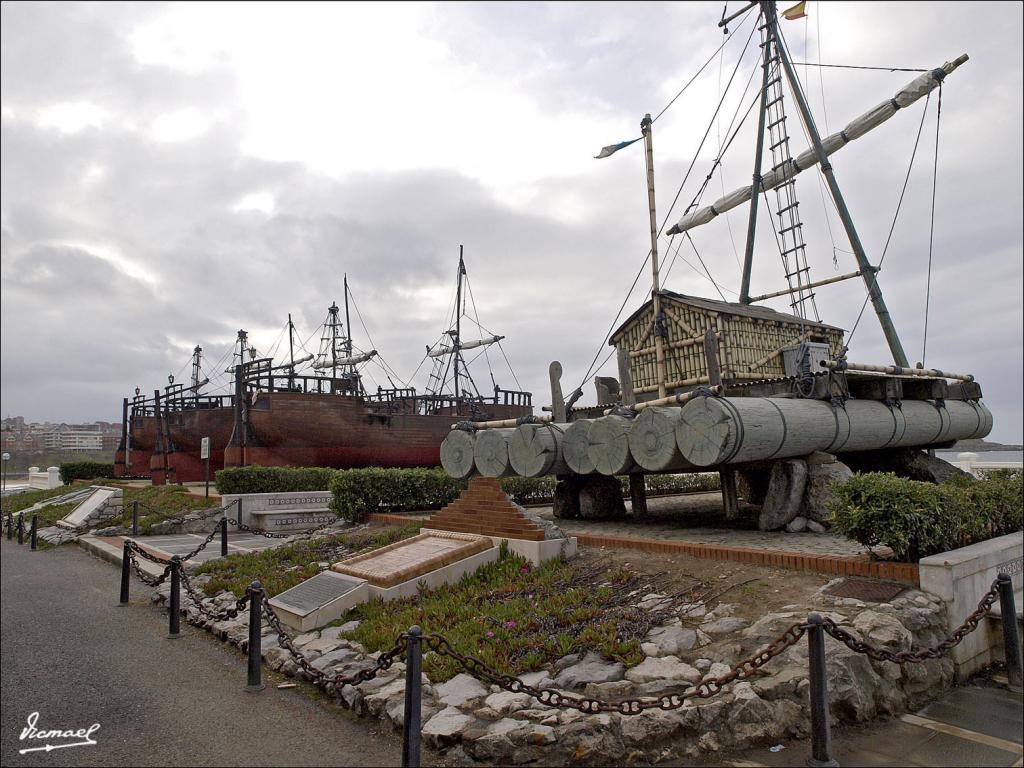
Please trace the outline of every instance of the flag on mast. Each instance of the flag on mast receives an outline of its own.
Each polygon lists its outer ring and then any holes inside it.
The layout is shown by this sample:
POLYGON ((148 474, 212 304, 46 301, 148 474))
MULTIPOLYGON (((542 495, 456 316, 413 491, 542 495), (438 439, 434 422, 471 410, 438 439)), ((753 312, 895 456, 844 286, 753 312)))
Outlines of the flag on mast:
POLYGON ((783 18, 787 20, 796 20, 807 16, 806 9, 806 0, 802 0, 802 1, 793 6, 782 13, 783 18))
POLYGON ((600 152, 594 159, 602 159, 607 157, 641 139, 643 137, 638 137, 634 139, 603 147, 600 152))

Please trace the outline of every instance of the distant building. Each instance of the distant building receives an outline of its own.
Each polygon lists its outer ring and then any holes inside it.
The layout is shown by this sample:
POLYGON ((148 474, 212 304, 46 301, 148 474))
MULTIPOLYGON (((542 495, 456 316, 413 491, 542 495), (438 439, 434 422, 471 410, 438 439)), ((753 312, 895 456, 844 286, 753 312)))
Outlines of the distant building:
POLYGON ((103 421, 85 424, 27 423, 22 416, 4 418, 0 424, 0 444, 6 452, 37 452, 45 450, 71 452, 114 452, 120 443, 121 424, 103 421))
POLYGON ((100 430, 98 425, 72 425, 62 424, 52 430, 42 433, 43 443, 43 448, 49 450, 70 451, 74 452, 83 451, 103 451, 103 434, 100 430))

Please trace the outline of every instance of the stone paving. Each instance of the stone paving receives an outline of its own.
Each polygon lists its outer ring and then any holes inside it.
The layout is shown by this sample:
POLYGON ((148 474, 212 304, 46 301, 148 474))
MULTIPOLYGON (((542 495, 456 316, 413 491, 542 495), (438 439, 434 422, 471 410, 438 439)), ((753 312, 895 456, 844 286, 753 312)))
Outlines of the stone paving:
MULTIPOLYGON (((648 498, 648 517, 638 520, 631 516, 622 520, 606 521, 557 519, 557 525, 568 535, 587 533, 648 539, 684 541, 702 544, 766 549, 815 555, 834 555, 851 556, 868 554, 867 547, 836 534, 792 533, 781 531, 738 530, 707 526, 689 527, 697 520, 704 522, 722 512, 721 493, 715 492, 648 498)), ((533 508, 542 518, 554 520, 551 506, 533 508)), ((631 514, 631 504, 628 500, 625 507, 631 514)))
MULTIPOLYGON (((169 558, 175 555, 184 555, 196 548, 207 537, 199 534, 171 534, 169 535, 141 536, 134 539, 146 548, 169 558)), ((256 552, 281 544, 283 540, 248 534, 233 534, 229 528, 228 545, 228 554, 256 552)), ((218 535, 199 553, 187 562, 195 564, 203 563, 220 557, 220 539, 218 535)), ((119 546, 124 537, 108 537, 112 540, 116 538, 119 546)))

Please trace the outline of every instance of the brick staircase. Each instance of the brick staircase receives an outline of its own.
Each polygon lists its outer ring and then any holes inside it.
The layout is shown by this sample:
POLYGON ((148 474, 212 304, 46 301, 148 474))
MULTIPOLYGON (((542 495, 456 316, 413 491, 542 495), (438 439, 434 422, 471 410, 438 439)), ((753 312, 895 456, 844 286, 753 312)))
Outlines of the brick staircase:
POLYGON ((427 525, 431 529, 477 534, 534 541, 543 541, 545 536, 543 529, 523 515, 501 488, 497 478, 474 477, 470 480, 468 488, 453 502, 431 517, 427 525))

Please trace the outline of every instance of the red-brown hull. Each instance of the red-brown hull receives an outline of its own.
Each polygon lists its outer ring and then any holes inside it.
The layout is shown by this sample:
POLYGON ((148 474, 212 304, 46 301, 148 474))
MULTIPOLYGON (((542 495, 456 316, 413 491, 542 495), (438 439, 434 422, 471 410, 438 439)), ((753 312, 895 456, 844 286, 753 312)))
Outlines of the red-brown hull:
MULTIPOLYGON (((255 438, 245 449, 230 447, 224 452, 225 466, 253 465, 270 466, 316 466, 340 468, 373 467, 431 467, 440 465, 440 444, 458 418, 451 415, 421 415, 409 413, 376 413, 358 398, 285 392, 262 393, 249 411, 252 428, 255 438)), ((487 418, 511 418, 533 413, 528 406, 488 406, 487 418)))
POLYGON ((117 467, 115 463, 115 476, 149 476, 152 456, 156 446, 156 419, 152 416, 136 416, 131 420, 130 449, 127 458, 129 463, 125 464, 123 455, 120 451, 116 456, 122 459, 122 474, 117 474, 117 467))
POLYGON ((201 442, 203 437, 210 437, 210 468, 211 480, 216 470, 224 467, 224 451, 231 437, 233 425, 233 408, 215 408, 211 409, 188 409, 170 413, 167 418, 170 441, 174 449, 167 457, 167 464, 175 479, 166 481, 180 483, 202 481, 205 477, 205 461, 201 457, 201 442))

